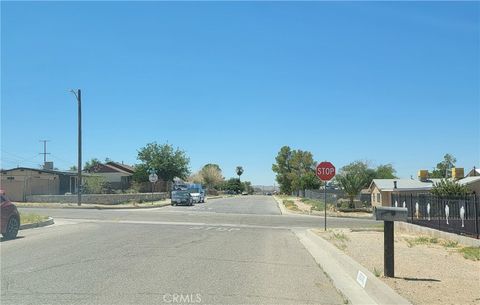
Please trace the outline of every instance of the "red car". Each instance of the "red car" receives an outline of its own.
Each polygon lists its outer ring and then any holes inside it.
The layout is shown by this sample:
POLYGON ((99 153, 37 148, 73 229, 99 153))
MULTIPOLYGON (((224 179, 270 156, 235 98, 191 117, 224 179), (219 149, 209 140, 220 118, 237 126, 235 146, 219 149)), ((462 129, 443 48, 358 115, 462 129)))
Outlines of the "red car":
POLYGON ((0 189, 1 206, 0 217, 0 221, 1 233, 5 239, 12 239, 16 238, 18 231, 20 227, 20 215, 18 211, 16 206, 8 199, 4 191, 0 189))

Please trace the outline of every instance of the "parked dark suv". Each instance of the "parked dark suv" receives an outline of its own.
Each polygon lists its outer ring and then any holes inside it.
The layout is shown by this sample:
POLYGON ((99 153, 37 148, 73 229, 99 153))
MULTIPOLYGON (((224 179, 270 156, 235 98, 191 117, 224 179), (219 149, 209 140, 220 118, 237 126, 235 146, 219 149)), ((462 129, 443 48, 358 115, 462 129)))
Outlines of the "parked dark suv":
POLYGON ((18 231, 20 227, 20 216, 16 206, 8 199, 4 191, 0 189, 1 207, 1 211, 0 222, 1 232, 2 236, 6 239, 13 239, 17 237, 18 231))

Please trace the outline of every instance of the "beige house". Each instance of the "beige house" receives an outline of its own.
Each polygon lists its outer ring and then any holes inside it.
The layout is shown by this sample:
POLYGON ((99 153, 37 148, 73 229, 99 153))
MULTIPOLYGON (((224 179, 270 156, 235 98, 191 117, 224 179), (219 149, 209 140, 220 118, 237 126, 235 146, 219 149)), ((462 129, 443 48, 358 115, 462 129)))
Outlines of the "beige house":
MULTIPOLYGON (((431 179, 423 181, 408 179, 374 179, 370 185, 371 197, 372 206, 392 206, 392 194, 397 194, 401 195, 408 194, 413 194, 428 193, 436 183, 443 179, 431 179)), ((467 177, 457 180, 457 183, 467 186, 471 192, 475 192, 477 195, 480 194, 480 176, 470 176, 472 177, 467 177)))
POLYGON ((76 192, 76 186, 77 178, 76 173, 61 171, 20 167, 1 171, 0 189, 4 190, 9 198, 13 201, 26 201, 26 196, 33 195, 56 195, 76 192))
POLYGON ((126 189, 130 187, 134 171, 133 167, 122 163, 114 162, 108 162, 104 164, 99 164, 89 171, 89 173, 99 176, 103 177, 110 187, 116 189, 126 189))
POLYGON ((471 177, 466 177, 462 179, 458 180, 458 183, 462 185, 466 185, 471 191, 477 193, 475 194, 480 195, 480 176, 469 176, 471 177))
POLYGON ((398 194, 405 193, 411 194, 422 193, 428 192, 433 186, 434 181, 429 181, 423 182, 418 180, 408 179, 373 179, 371 183, 369 188, 371 193, 371 200, 372 206, 392 206, 392 193, 398 194))

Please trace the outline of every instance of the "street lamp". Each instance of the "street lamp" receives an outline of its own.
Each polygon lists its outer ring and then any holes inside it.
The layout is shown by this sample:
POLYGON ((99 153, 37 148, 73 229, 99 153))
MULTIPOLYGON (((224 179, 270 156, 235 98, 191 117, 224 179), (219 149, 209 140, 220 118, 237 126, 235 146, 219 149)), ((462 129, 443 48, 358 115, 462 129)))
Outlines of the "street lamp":
POLYGON ((76 91, 72 89, 72 90, 69 91, 74 94, 77 100, 78 108, 78 155, 77 176, 78 174, 77 181, 77 203, 79 207, 81 204, 82 182, 82 148, 81 127, 81 91, 82 90, 78 89, 76 91))

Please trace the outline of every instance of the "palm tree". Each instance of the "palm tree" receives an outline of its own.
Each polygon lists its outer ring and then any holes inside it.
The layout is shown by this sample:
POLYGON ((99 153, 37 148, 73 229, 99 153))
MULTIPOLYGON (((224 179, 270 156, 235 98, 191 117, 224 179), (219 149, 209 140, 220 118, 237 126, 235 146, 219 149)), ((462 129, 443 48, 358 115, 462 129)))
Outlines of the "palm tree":
POLYGON ((360 193, 363 188, 364 184, 365 181, 363 176, 358 174, 352 173, 346 173, 346 174, 338 176, 338 180, 343 189, 347 194, 349 196, 350 202, 350 208, 354 208, 354 198, 360 193))
POLYGON ((244 170, 242 166, 237 166, 236 168, 236 172, 239 177, 239 181, 240 180, 240 176, 243 174, 244 170))

